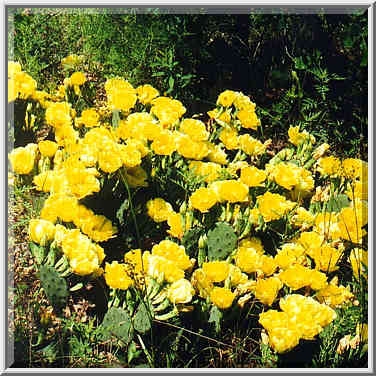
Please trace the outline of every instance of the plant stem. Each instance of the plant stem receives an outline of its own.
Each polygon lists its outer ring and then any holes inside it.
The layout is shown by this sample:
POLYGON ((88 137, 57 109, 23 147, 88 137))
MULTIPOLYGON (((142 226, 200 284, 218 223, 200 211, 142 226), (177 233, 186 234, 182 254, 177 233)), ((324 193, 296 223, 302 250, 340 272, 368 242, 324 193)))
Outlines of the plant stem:
POLYGON ((140 236, 139 230, 135 213, 132 201, 131 193, 127 181, 126 177, 123 174, 123 172, 120 168, 119 172, 121 179, 122 180, 124 185, 126 188, 129 200, 129 203, 130 209, 134 223, 136 232, 137 242, 139 248, 141 249, 141 245, 140 236))

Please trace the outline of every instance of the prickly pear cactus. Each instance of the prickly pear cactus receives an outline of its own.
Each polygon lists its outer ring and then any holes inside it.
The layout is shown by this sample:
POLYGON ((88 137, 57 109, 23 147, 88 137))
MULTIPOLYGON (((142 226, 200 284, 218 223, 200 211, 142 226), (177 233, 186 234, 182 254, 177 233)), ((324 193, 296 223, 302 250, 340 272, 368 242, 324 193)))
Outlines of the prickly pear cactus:
POLYGON ((63 307, 66 303, 68 292, 67 284, 64 278, 61 277, 56 270, 52 267, 47 265, 40 266, 40 278, 42 286, 50 303, 54 308, 59 309, 63 307))
POLYGON ((213 230, 209 230, 207 237, 208 253, 208 257, 209 261, 222 260, 226 258, 234 249, 237 241, 237 237, 234 231, 231 226, 227 224, 222 222, 218 222, 213 230))
POLYGON ((119 339, 128 344, 132 340, 133 334, 131 320, 129 314, 124 309, 115 307, 111 307, 107 312, 105 316, 101 325, 102 331, 102 336, 104 340, 108 340, 114 337, 119 339))
POLYGON ((134 329, 141 333, 146 333, 151 327, 151 323, 149 314, 146 307, 144 303, 140 303, 139 307, 138 308, 134 317, 134 329))

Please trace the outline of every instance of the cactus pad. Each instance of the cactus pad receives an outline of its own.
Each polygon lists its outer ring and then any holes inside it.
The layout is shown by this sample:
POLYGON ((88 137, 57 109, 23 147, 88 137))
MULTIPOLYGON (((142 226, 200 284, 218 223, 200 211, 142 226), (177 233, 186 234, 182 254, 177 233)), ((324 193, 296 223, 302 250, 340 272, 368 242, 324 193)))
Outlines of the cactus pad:
POLYGON ((120 308, 112 307, 107 312, 105 316, 101 325, 102 330, 102 336, 104 340, 108 340, 114 337, 119 339, 128 344, 132 340, 133 334, 131 320, 128 314, 124 309, 120 308))
POLYGON ((40 278, 42 286, 50 303, 54 308, 59 309, 63 307, 66 303, 67 298, 68 294, 67 284, 64 278, 62 278, 54 268, 47 265, 40 266, 40 278))
POLYGON ((208 257, 209 261, 223 260, 234 250, 237 241, 237 237, 234 231, 231 226, 223 222, 218 222, 214 229, 210 230, 207 237, 208 253, 208 257))

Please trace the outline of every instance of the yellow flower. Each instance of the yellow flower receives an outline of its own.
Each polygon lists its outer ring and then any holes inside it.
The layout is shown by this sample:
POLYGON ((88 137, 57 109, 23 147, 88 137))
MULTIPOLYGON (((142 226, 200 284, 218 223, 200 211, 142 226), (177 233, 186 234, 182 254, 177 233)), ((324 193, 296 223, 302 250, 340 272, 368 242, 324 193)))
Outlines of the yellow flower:
POLYGON ((36 156, 37 144, 29 144, 25 147, 20 147, 13 149, 9 155, 9 159, 13 170, 15 174, 28 174, 32 171, 35 164, 36 156))
POLYGON ((240 268, 232 264, 230 264, 230 271, 229 275, 231 287, 232 286, 242 285, 248 281, 248 276, 242 272, 240 268))
POLYGON ((172 212, 168 217, 167 222, 170 227, 170 228, 167 232, 172 236, 181 239, 183 236, 185 231, 183 223, 183 220, 180 213, 178 213, 172 212))
POLYGON ((261 271, 265 274, 263 275, 269 276, 273 274, 277 267, 277 264, 273 257, 265 255, 262 255, 260 259, 260 261, 261 267, 260 265, 261 271))
POLYGON ((132 168, 137 166, 141 164, 141 158, 142 156, 136 145, 135 145, 131 143, 127 143, 127 145, 121 145, 119 144, 117 145, 119 150, 121 160, 126 167, 128 168, 132 168))
POLYGON ((46 157, 50 157, 50 158, 54 156, 58 148, 58 144, 52 141, 46 140, 45 141, 41 141, 38 143, 38 147, 41 154, 46 157))
POLYGON ((240 111, 244 110, 253 111, 254 113, 256 106, 256 104, 251 101, 250 98, 242 93, 238 93, 238 94, 235 99, 233 104, 235 105, 236 109, 240 111))
POLYGON ((275 261, 280 269, 286 270, 291 266, 295 264, 302 264, 306 261, 305 255, 305 251, 302 245, 295 243, 285 243, 274 258, 275 261))
POLYGON ((320 290, 324 288, 328 285, 327 281, 327 277, 326 274, 319 271, 315 269, 311 271, 311 280, 310 287, 314 290, 320 290))
POLYGON ((342 174, 341 167, 341 162, 338 158, 331 156, 327 157, 323 157, 317 160, 317 169, 321 175, 328 175, 332 177, 340 176, 342 174))
POLYGON ((236 266, 237 266, 244 272, 248 274, 255 272, 260 269, 261 265, 261 256, 259 252, 257 252, 257 250, 253 248, 248 248, 240 246, 237 251, 235 258, 236 266))
POLYGON ((260 239, 255 237, 251 237, 253 238, 246 238, 241 240, 239 244, 239 248, 241 247, 254 249, 259 255, 262 255, 264 253, 264 249, 262 243, 260 239))
POLYGON ((172 283, 181 279, 184 278, 184 271, 178 267, 176 263, 164 257, 157 255, 152 255, 148 252, 143 252, 143 260, 144 268, 146 272, 149 276, 158 280, 161 279, 162 281, 165 280, 169 283, 172 283))
POLYGON ((217 197, 215 193, 212 189, 206 188, 199 188, 192 194, 190 198, 190 202, 193 208, 200 210, 203 213, 207 212, 209 209, 217 203, 217 197))
POLYGON ((14 83, 15 83, 16 89, 15 89, 19 94, 18 93, 19 98, 26 99, 33 96, 36 90, 37 86, 37 82, 29 75, 25 72, 20 71, 14 74, 12 78, 14 83))
POLYGON ((290 191, 296 184, 297 186, 300 176, 300 168, 292 163, 285 163, 283 162, 273 166, 273 177, 276 183, 281 186, 290 191))
POLYGON ((291 221, 294 226, 300 227, 303 231, 311 227, 312 227, 313 224, 315 220, 315 216, 304 208, 300 207, 296 209, 296 214, 292 217, 291 221))
POLYGON ((291 350, 299 344, 300 337, 297 329, 293 327, 283 327, 279 328, 275 328, 271 329, 268 333, 269 337, 269 344, 276 352, 281 354, 287 352, 291 350))
POLYGON ((209 279, 213 282, 221 282, 225 280, 228 276, 230 272, 230 265, 225 261, 214 261, 210 262, 205 262, 202 267, 203 271, 209 279))
POLYGON ((99 266, 105 256, 103 249, 99 245, 92 243, 90 239, 84 235, 78 229, 68 230, 62 241, 62 249, 65 255, 68 257, 71 268, 74 273, 80 275, 87 275, 98 272, 99 266))
POLYGON ((116 260, 111 263, 112 264, 106 263, 105 270, 105 275, 104 273, 106 284, 110 287, 117 289, 127 290, 134 282, 129 276, 127 272, 127 266, 123 264, 119 264, 116 260))
POLYGON ((299 264, 295 264, 286 270, 279 274, 278 278, 286 285, 293 290, 297 290, 303 287, 311 285, 311 269, 305 267, 299 264))
POLYGON ((145 105, 151 103, 152 100, 158 96, 159 96, 159 91, 147 83, 146 85, 143 85, 136 88, 136 92, 141 103, 145 105))
POLYGON ((185 119, 181 122, 180 127, 180 131, 186 134, 194 141, 205 141, 209 138, 209 134, 206 129, 205 125, 202 121, 194 119, 185 119))
POLYGON ((368 260, 368 251, 359 248, 356 248, 352 249, 349 256, 349 260, 351 264, 353 272, 354 277, 358 280, 360 279, 360 276, 365 276, 363 277, 367 278, 368 260))
POLYGON ((299 132, 299 126, 295 127, 290 127, 288 131, 289 138, 290 142, 296 146, 305 141, 310 139, 310 135, 305 131, 301 132, 299 132))
POLYGON ((84 73, 80 72, 74 72, 69 79, 70 85, 75 85, 79 86, 83 85, 86 81, 86 78, 84 73))
POLYGON ((322 144, 314 150, 313 154, 313 158, 316 160, 317 160, 323 156, 329 149, 331 147, 326 143, 324 143, 322 144))
POLYGON ((9 61, 8 62, 8 78, 10 78, 14 77, 15 74, 21 72, 22 70, 21 66, 19 62, 9 61))
POLYGON ((247 200, 248 194, 248 187, 240 181, 232 180, 226 180, 222 181, 218 188, 218 193, 221 200, 228 201, 232 203, 239 202, 243 202, 247 200))
POLYGON ((368 199, 368 180, 364 180, 362 177, 362 179, 353 181, 348 183, 346 194, 349 198, 350 200, 354 200, 358 199, 367 201, 368 199))
POLYGON ((347 207, 342 209, 338 215, 338 225, 340 233, 339 236, 343 239, 349 240, 354 243, 360 243, 363 236, 365 236, 366 232, 362 227, 366 225, 368 221, 368 210, 366 202, 362 201, 358 202, 354 207, 347 207))
POLYGON ((225 309, 230 308, 232 304, 234 299, 235 299, 235 295, 230 289, 218 287, 214 287, 210 294, 210 298, 211 302, 219 308, 221 309, 225 309))
POLYGON ((226 149, 231 150, 238 149, 239 147, 239 143, 238 134, 235 128, 224 128, 221 132, 219 136, 220 141, 223 143, 226 149))
POLYGON ((269 222, 280 218, 293 208, 297 204, 288 200, 284 197, 278 194, 274 194, 266 191, 265 195, 257 196, 258 208, 260 213, 263 217, 265 222, 269 222))
POLYGON ((68 103, 64 102, 60 102, 56 103, 51 103, 46 110, 45 115, 47 124, 57 129, 64 126, 71 126, 71 121, 70 108, 68 103))
POLYGON ((237 114, 237 118, 240 120, 242 127, 246 128, 256 130, 258 126, 260 126, 261 123, 257 116, 255 112, 251 110, 243 109, 245 110, 240 110, 237 114))
POLYGON ((33 178, 33 182, 36 186, 36 189, 40 191, 46 192, 50 192, 54 182, 56 178, 56 174, 55 171, 48 170, 41 173, 37 175, 33 178))
POLYGON ((107 102, 109 107, 113 110, 120 110, 126 112, 133 108, 137 100, 136 90, 133 87, 129 82, 122 79, 116 78, 106 80, 105 87, 107 98, 107 102))
POLYGON ((148 201, 146 207, 147 205, 148 215, 156 222, 163 222, 168 220, 169 215, 173 213, 173 210, 171 204, 170 204, 161 198, 155 198, 157 199, 150 200, 148 201))
POLYGON ((327 286, 320 290, 315 296, 318 301, 331 307, 332 308, 341 307, 345 303, 350 301, 354 296, 350 291, 350 287, 338 286, 338 277, 334 277, 331 281, 327 286))
POLYGON ((280 312, 276 310, 267 310, 269 311, 262 312, 259 317, 259 322, 268 332, 272 330, 274 328, 283 328, 288 326, 289 319, 287 313, 285 312, 280 312))
POLYGON ((280 289, 282 288, 283 284, 279 279, 275 277, 264 279, 259 279, 256 284, 255 289, 255 297, 262 303, 266 305, 272 305, 276 298, 280 289))
POLYGON ((198 293, 200 297, 204 298, 205 300, 210 294, 210 293, 214 287, 213 283, 200 267, 194 271, 192 275, 191 280, 192 285, 198 293))
POLYGON ((9 103, 16 100, 18 96, 18 89, 16 85, 16 83, 14 79, 8 79, 8 103, 9 103))
POLYGON ((217 164, 218 163, 207 162, 195 161, 191 161, 189 165, 189 167, 196 175, 200 176, 205 177, 205 182, 209 183, 215 180, 219 177, 219 173, 221 169, 221 165, 217 164))
POLYGON ((225 165, 228 163, 227 159, 227 155, 225 151, 221 149, 220 145, 216 145, 209 143, 207 143, 207 144, 209 151, 207 158, 212 162, 217 163, 221 165, 225 165))
POLYGON ((72 222, 76 218, 78 207, 78 200, 74 196, 63 194, 51 194, 46 200, 43 207, 40 215, 41 219, 45 219, 55 223, 58 217, 64 222, 72 222))
POLYGON ((90 213, 89 218, 79 218, 79 211, 77 215, 77 218, 74 219, 74 223, 87 235, 93 240, 97 242, 101 242, 106 241, 114 236, 117 231, 117 227, 113 226, 111 221, 102 215, 96 215, 92 212, 90 213))
POLYGON ((151 145, 151 148, 156 154, 161 155, 171 155, 177 148, 174 136, 172 132, 167 130, 164 130, 159 133, 151 145))
POLYGON ((185 279, 180 279, 170 285, 167 291, 167 296, 170 301, 174 304, 183 304, 188 303, 191 301, 195 291, 189 281, 185 279))
POLYGON ((241 168, 240 181, 245 184, 249 187, 252 187, 261 186, 264 181, 265 181, 266 177, 266 172, 257 168, 253 166, 249 166, 247 167, 241 168))
POLYGON ((205 142, 192 140, 189 136, 182 134, 176 133, 176 139, 177 149, 178 153, 188 159, 193 159, 200 160, 207 156, 209 152, 209 150, 205 142))
POLYGON ((351 158, 349 158, 342 161, 342 168, 343 174, 346 178, 356 180, 354 179, 361 178, 363 174, 364 175, 368 175, 367 171, 368 167, 367 163, 359 159, 351 158))
POLYGON ((89 128, 99 126, 99 115, 95 109, 91 108, 90 109, 86 109, 82 111, 81 117, 76 119, 76 125, 80 125, 82 124, 89 128))
POLYGON ((41 219, 31 219, 29 223, 29 235, 31 240, 35 243, 45 246, 54 239, 55 233, 55 227, 53 223, 49 221, 41 219))
POLYGON ((321 235, 316 232, 310 231, 312 232, 302 232, 298 240, 298 243, 302 245, 306 253, 312 257, 316 252, 316 250, 320 249, 324 242, 324 236, 321 235))
POLYGON ((325 244, 318 248, 313 255, 314 260, 317 268, 322 271, 328 273, 339 269, 337 265, 342 254, 343 253, 332 246, 325 244))
POLYGON ((217 105, 220 105, 224 107, 230 107, 233 103, 238 94, 239 93, 229 90, 225 90, 225 91, 221 93, 218 97, 217 101, 217 105))
POLYGON ((158 97, 152 101, 152 107, 150 112, 157 117, 160 123, 164 127, 170 127, 186 112, 186 108, 185 108, 180 101, 171 99, 166 97, 158 97))
POLYGON ((243 151, 248 155, 252 156, 256 156, 264 154, 267 146, 270 145, 268 141, 263 144, 258 140, 252 137, 248 134, 245 134, 238 137, 239 145, 241 150, 243 151))
POLYGON ((173 262, 180 269, 185 270, 189 269, 192 265, 188 255, 185 252, 185 248, 169 240, 163 240, 158 244, 154 245, 152 251, 152 255, 157 255, 165 258, 173 262))

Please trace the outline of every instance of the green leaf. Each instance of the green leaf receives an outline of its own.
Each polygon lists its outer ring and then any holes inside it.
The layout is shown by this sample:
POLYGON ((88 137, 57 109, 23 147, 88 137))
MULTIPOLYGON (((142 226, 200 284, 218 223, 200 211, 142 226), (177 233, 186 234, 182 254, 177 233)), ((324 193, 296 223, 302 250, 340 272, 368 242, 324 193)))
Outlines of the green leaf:
POLYGON ((350 202, 348 198, 345 194, 340 194, 336 196, 332 196, 327 203, 326 210, 329 212, 340 212, 342 208, 348 207, 350 206, 350 202))
POLYGON ((132 329, 131 320, 128 314, 125 310, 121 308, 111 307, 107 312, 105 316, 101 325, 102 331, 102 340, 108 340, 114 337, 120 339, 127 344, 131 341, 133 337, 133 333, 132 329))
POLYGON ((171 75, 169 78, 168 85, 169 83, 169 89, 171 90, 173 89, 175 80, 174 79, 171 75))
POLYGON ((210 314, 208 322, 210 323, 214 323, 215 327, 215 330, 217 334, 220 332, 221 328, 221 320, 223 316, 223 314, 221 310, 216 306, 212 306, 211 311, 210 309, 210 314))
POLYGON ((207 239, 208 251, 208 255, 209 261, 223 260, 234 250, 237 241, 237 237, 232 227, 226 223, 222 222, 218 222, 213 230, 209 230, 207 239))
POLYGON ((134 341, 132 341, 129 346, 127 355, 128 363, 131 363, 131 361, 139 356, 142 351, 137 349, 136 345, 134 341))
POLYGON ((363 55, 362 58, 360 65, 362 67, 367 66, 368 64, 368 54, 367 50, 366 50, 363 55))
POLYGON ((149 314, 145 305, 145 303, 140 303, 135 315, 133 324, 135 329, 136 330, 141 333, 146 333, 151 327, 151 322, 149 314))
POLYGON ((42 246, 36 244, 32 242, 30 242, 29 245, 30 250, 34 258, 38 265, 41 265, 43 262, 46 256, 46 248, 42 246))
POLYGON ((38 351, 38 353, 41 353, 44 359, 48 361, 49 363, 53 363, 56 359, 58 354, 58 344, 59 343, 55 342, 50 343, 50 344, 38 351))
POLYGON ((54 268, 47 265, 41 265, 39 274, 42 286, 51 305, 55 308, 59 309, 63 307, 66 303, 67 298, 68 294, 68 290, 66 280, 59 275, 59 274, 54 268))

